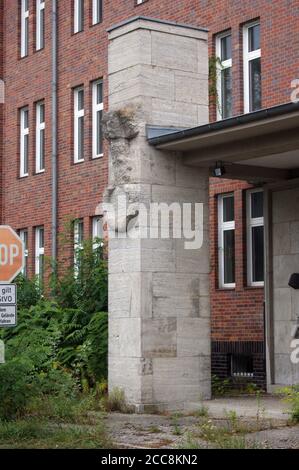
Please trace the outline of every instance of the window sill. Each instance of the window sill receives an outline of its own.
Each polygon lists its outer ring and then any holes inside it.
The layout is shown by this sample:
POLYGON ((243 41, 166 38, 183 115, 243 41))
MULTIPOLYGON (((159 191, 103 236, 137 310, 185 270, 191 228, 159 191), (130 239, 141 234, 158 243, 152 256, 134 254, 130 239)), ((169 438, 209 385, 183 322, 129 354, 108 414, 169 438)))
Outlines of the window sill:
POLYGON ((73 160, 73 165, 81 164, 84 163, 85 160, 83 159, 81 160, 76 160, 78 161, 73 160))
POLYGON ((103 158, 104 153, 103 155, 103 153, 95 156, 92 156, 91 160, 95 160, 103 158))
POLYGON ((33 174, 35 175, 45 174, 43 173, 45 173, 45 169, 37 171, 33 174))

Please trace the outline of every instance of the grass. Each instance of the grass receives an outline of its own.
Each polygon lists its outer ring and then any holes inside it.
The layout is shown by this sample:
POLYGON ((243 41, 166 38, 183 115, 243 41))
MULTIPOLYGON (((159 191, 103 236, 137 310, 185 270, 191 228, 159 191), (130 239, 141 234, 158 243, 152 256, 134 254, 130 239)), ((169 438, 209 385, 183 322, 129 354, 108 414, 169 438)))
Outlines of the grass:
POLYGON ((27 418, 27 419, 18 420, 13 422, 0 422, 0 448, 19 449, 88 449, 92 448, 101 449, 112 447, 107 437, 104 429, 102 423, 92 426, 86 426, 70 424, 55 424, 50 421, 45 421, 41 422, 36 419, 27 418))

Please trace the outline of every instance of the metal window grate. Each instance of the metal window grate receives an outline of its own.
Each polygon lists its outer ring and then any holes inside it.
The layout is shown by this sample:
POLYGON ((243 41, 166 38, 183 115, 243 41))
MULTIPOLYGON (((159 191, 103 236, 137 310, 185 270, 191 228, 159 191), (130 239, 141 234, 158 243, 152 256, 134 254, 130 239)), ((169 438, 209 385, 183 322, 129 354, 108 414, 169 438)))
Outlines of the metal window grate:
POLYGON ((253 360, 252 356, 234 354, 232 355, 231 356, 231 375, 234 377, 253 377, 253 360))

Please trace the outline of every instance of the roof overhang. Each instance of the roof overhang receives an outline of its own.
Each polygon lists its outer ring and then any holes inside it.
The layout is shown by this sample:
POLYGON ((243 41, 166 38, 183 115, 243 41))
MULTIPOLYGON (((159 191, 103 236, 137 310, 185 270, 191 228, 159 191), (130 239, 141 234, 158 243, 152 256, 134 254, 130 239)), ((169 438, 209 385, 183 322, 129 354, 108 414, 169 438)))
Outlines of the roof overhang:
POLYGON ((208 167, 212 168, 219 162, 223 163, 228 178, 244 179, 252 181, 256 180, 263 182, 294 178, 298 176, 299 162, 299 103, 290 103, 278 106, 193 128, 183 130, 149 138, 149 143, 159 149, 184 153, 185 165, 208 167))

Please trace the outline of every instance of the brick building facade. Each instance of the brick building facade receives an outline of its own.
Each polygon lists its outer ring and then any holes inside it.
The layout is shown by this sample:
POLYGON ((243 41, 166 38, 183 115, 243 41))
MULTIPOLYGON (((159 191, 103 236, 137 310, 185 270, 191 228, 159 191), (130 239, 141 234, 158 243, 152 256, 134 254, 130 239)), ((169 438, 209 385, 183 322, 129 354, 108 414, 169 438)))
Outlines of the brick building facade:
MULTIPOLYGON (((82 218, 85 238, 92 235, 92 219, 107 183, 108 175, 107 145, 104 144, 103 156, 92 158, 92 85, 96 80, 103 80, 104 110, 108 107, 107 51, 108 47, 107 28, 132 16, 141 15, 208 28, 210 57, 216 55, 216 35, 231 31, 232 53, 231 57, 233 98, 231 111, 234 116, 244 113, 243 70, 243 26, 258 19, 261 31, 260 43, 262 71, 261 78, 262 96, 261 107, 265 108, 290 101, 291 81, 296 77, 299 52, 298 31, 299 6, 286 0, 275 2, 264 0, 249 1, 205 0, 162 2, 155 0, 138 1, 94 2, 102 6, 101 20, 93 25, 93 0, 85 0, 82 30, 74 34, 75 0, 60 0, 58 7, 58 226, 60 234, 72 219, 82 218), (77 86, 84 88, 84 160, 74 164, 74 90, 77 86)), ((28 274, 33 275, 36 269, 36 228, 44 227, 44 255, 51 256, 51 16, 51 1, 45 0, 44 47, 37 50, 36 30, 37 2, 32 0, 25 2, 2 0, 0 4, 0 77, 5 81, 5 106, 0 104, 0 127, 1 223, 10 225, 17 230, 26 230, 28 235, 28 274), (42 101, 45 107, 45 170, 36 172, 36 104, 42 101), (28 109, 28 158, 28 171, 25 176, 20 176, 20 109, 28 109), (21 58, 20 46, 22 31, 21 16, 24 6, 29 12, 28 54, 21 58)), ((212 263, 211 284, 212 332, 212 371, 223 378, 231 373, 231 356, 236 355, 253 356, 253 375, 250 380, 264 385, 264 354, 263 287, 248 287, 246 265, 246 214, 245 193, 251 186, 246 183, 212 178, 210 188, 211 259, 212 263), (219 286, 218 251, 217 198, 219 194, 233 192, 235 196, 235 255, 236 259, 235 288, 224 289, 219 286)), ((66 266, 73 258, 73 246, 58 245, 58 259, 66 266)), ((217 106, 212 95, 210 106, 210 121, 217 119, 217 106)))

